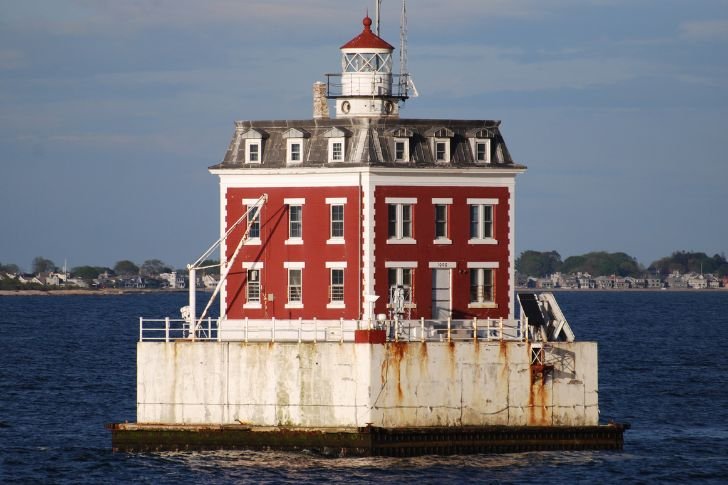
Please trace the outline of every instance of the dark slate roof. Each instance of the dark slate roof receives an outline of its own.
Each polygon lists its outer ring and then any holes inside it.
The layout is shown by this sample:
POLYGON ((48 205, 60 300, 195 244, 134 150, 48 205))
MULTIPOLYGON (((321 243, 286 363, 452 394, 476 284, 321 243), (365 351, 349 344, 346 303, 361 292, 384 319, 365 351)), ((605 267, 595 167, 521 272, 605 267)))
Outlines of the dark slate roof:
POLYGON ((414 119, 382 118, 340 118, 336 119, 241 121, 235 122, 235 130, 223 161, 209 169, 280 168, 290 167, 286 161, 287 141, 285 135, 290 135, 289 129, 294 128, 304 133, 302 155, 303 160, 294 166, 318 167, 366 166, 428 168, 526 168, 513 162, 499 128, 500 121, 482 120, 414 119), (335 127, 345 133, 345 161, 328 163, 328 136, 335 127), (476 163, 470 140, 474 137, 490 138, 490 164, 476 163), (436 162, 432 150, 431 137, 450 137, 450 163, 436 162), (245 142, 253 138, 262 141, 262 164, 245 164, 245 142), (394 141, 396 137, 409 138, 410 162, 394 162, 394 141))

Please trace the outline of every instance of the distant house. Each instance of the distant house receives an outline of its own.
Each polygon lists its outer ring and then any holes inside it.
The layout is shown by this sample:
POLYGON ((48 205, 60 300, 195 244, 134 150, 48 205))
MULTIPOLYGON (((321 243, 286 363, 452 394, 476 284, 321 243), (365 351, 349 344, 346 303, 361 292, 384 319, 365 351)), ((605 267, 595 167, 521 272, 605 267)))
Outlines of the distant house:
POLYGON ((696 289, 704 289, 708 287, 708 280, 702 275, 692 275, 688 278, 687 283, 688 287, 696 289))
POLYGON ((35 275, 31 274, 27 274, 23 273, 25 274, 19 274, 17 278, 20 283, 27 284, 33 283, 42 285, 44 283, 35 275))
POLYGON ((214 289, 217 285, 219 280, 214 276, 209 274, 206 274, 202 276, 202 284, 205 288, 210 289, 214 289))
POLYGON ((175 271, 168 273, 161 273, 158 277, 164 282, 163 286, 168 288, 179 289, 186 288, 186 279, 184 275, 179 274, 175 271))
POLYGON ((51 286, 65 286, 68 279, 68 274, 60 272, 50 272, 45 277, 45 284, 51 286))
POLYGON ((651 289, 662 288, 663 284, 662 279, 656 276, 649 276, 644 279, 645 287, 651 289))
POLYGON ((673 288, 688 288, 688 278, 676 271, 669 275, 666 279, 666 283, 668 287, 673 288))
POLYGON ((610 289, 614 287, 614 280, 610 277, 604 276, 600 276, 595 279, 595 287, 599 289, 610 289))

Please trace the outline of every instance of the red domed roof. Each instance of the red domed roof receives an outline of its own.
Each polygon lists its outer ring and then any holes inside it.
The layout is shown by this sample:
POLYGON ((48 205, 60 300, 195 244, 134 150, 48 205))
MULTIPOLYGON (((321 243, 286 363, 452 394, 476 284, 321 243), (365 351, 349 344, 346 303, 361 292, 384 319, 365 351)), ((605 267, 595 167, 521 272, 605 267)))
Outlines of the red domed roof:
POLYGON ((340 49, 348 49, 353 48, 360 49, 365 48, 394 50, 394 47, 376 35, 371 30, 372 20, 367 15, 363 21, 364 28, 362 33, 347 43, 340 47, 340 49))

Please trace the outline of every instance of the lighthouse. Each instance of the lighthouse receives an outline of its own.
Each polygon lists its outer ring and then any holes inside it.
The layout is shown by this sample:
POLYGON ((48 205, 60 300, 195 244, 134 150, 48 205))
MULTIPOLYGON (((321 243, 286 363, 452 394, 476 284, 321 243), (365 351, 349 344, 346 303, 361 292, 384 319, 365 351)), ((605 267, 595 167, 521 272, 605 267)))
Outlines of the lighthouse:
POLYGON ((219 252, 222 278, 213 296, 219 295, 220 316, 214 320, 192 302, 183 319, 140 319, 137 352, 137 423, 113 425, 113 442, 116 449, 265 448, 334 450, 337 454, 400 455, 570 448, 621 448, 623 427, 598 425, 597 343, 578 342, 552 294, 514 296, 515 179, 527 169, 513 160, 497 120, 407 119, 400 116, 400 105, 409 97, 407 73, 392 74, 393 47, 371 31, 372 21, 366 16, 360 33, 340 47, 342 71, 314 84, 312 119, 237 120, 223 160, 208 169, 219 181, 219 252))

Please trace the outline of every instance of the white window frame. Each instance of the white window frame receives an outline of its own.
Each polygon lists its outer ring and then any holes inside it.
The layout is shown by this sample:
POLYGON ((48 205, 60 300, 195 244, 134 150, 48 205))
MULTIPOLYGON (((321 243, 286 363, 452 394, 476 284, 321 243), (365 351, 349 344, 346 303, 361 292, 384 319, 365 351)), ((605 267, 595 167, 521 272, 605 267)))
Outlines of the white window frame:
POLYGON ((287 138, 286 160, 287 164, 291 165, 302 164, 303 162, 304 142, 304 138, 287 138), (294 161, 293 154, 293 149, 294 145, 298 145, 298 159, 294 161))
POLYGON ((450 233, 450 215, 451 210, 450 206, 453 202, 453 198, 433 198, 432 201, 434 214, 433 215, 435 226, 435 236, 432 244, 443 245, 452 244, 452 240, 448 237, 450 233), (445 230, 446 236, 437 237, 437 206, 441 205, 444 205, 446 209, 445 230))
POLYGON ((394 146, 393 157, 395 162, 410 162, 409 138, 402 138, 398 137, 394 139, 394 146), (404 145, 403 156, 400 158, 397 157, 397 143, 401 143, 404 145))
MULTIPOLYGON (((469 271, 468 288, 469 303, 467 308, 497 308, 496 297, 496 271, 499 266, 498 262, 468 262, 467 267, 469 271), (475 275, 476 285, 478 288, 487 286, 485 282, 485 274, 490 274, 491 299, 486 300, 483 295, 482 299, 479 297, 474 300, 472 299, 473 277, 475 275)), ((483 289, 482 294, 486 293, 483 289)))
POLYGON ((450 148, 451 140, 450 138, 433 138, 433 157, 436 163, 449 163, 451 160, 451 152, 450 148), (437 153, 438 144, 444 144, 445 148, 444 158, 438 158, 437 153))
POLYGON ((345 308, 345 270, 347 266, 347 262, 340 262, 326 262, 326 268, 329 269, 329 277, 328 296, 329 300, 326 307, 329 309, 336 308, 345 308), (341 283, 336 285, 341 287, 341 300, 333 300, 333 276, 335 271, 337 272, 341 272, 342 279, 341 283))
POLYGON ((262 164, 262 139, 247 139, 245 144, 246 148, 245 155, 246 153, 246 163, 253 164, 262 164), (256 154, 258 160, 253 160, 252 152, 253 153, 252 147, 257 147, 256 154))
POLYGON ((246 301, 243 305, 244 309, 262 309, 262 296, 263 292, 262 277, 263 262, 242 262, 243 269, 246 271, 246 286, 245 293, 246 301), (258 300, 250 300, 249 283, 249 278, 250 271, 258 271, 258 300))
POLYGON ((497 239, 495 238, 496 222, 496 207, 498 203, 498 199, 483 199, 467 198, 468 212, 468 219, 469 237, 468 244, 497 244, 497 239), (484 221, 485 207, 490 207, 491 215, 490 228, 491 226, 490 235, 486 235, 484 221), (477 206, 477 216, 476 220, 477 226, 476 231, 478 233, 473 236, 471 233, 472 217, 472 208, 477 206))
POLYGON ((335 163, 344 162, 346 159, 346 152, 345 137, 334 137, 328 139, 328 159, 329 163, 335 163), (341 151, 340 158, 334 159, 334 147, 336 143, 341 143, 341 151))
POLYGON ((303 270, 305 267, 305 262, 284 262, 284 267, 287 271, 287 302, 283 307, 287 309, 296 309, 303 308, 303 270), (300 296, 300 300, 291 300, 292 288, 291 280, 292 272, 299 272, 300 274, 300 296))
POLYGON ((261 217, 263 208, 261 204, 259 199, 243 199, 243 205, 244 211, 251 211, 249 217, 255 215, 256 204, 260 205, 260 210, 256 216, 257 222, 254 222, 251 226, 251 233, 254 226, 257 224, 258 230, 257 228, 258 236, 256 237, 251 237, 244 243, 247 245, 261 245, 261 217))
POLYGON ((414 229, 415 207, 417 203, 417 198, 408 198, 388 197, 384 199, 387 206, 387 244, 416 244, 414 229), (405 224, 404 215, 406 211, 404 207, 409 206, 410 217, 409 224, 409 236, 405 236, 405 224), (394 234, 390 235, 390 207, 394 207, 395 213, 394 223, 395 227, 394 234))
POLYGON ((345 207, 347 200, 346 198, 326 198, 326 202, 329 207, 329 239, 325 242, 328 244, 345 244, 345 207), (333 211, 335 206, 342 206, 342 217, 341 221, 342 229, 342 236, 334 236, 334 226, 333 211))
POLYGON ((303 207, 305 204, 305 198, 285 198, 283 203, 287 206, 288 218, 288 237, 284 242, 285 245, 303 245, 303 207), (292 208, 297 207, 300 209, 300 221, 295 221, 291 220, 292 208), (294 222, 298 222, 300 225, 300 236, 292 236, 294 222))
POLYGON ((472 141, 473 159, 476 164, 491 164, 491 157, 490 153, 491 147, 491 140, 486 138, 473 138, 472 141), (485 145, 485 160, 478 160, 478 146, 482 144, 485 145))

